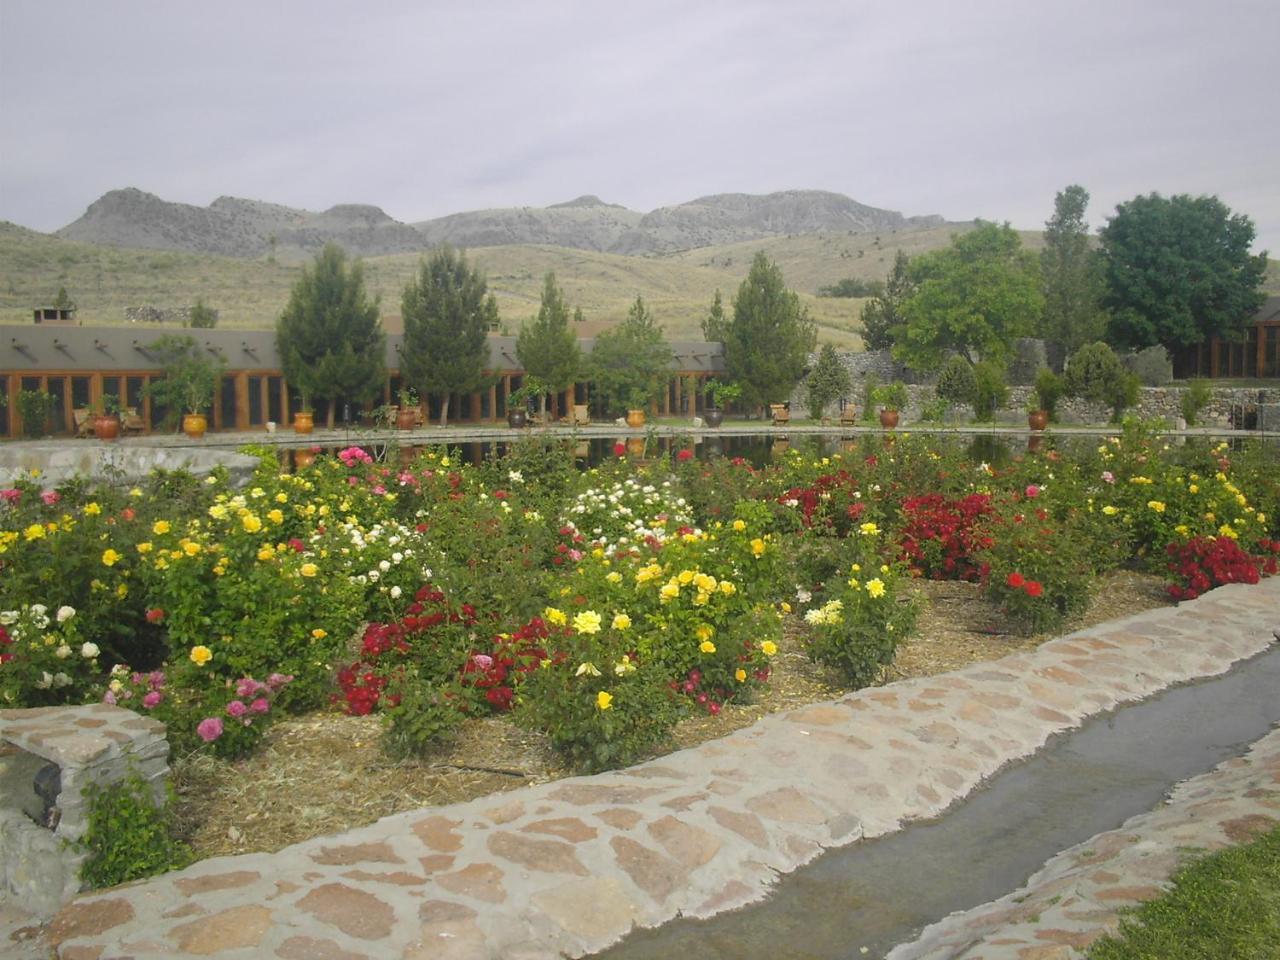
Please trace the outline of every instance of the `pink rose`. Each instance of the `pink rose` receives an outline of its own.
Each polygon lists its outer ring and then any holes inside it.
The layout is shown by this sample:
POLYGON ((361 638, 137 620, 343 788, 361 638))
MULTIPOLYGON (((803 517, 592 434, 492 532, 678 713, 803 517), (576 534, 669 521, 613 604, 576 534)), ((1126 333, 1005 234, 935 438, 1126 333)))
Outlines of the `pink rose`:
POLYGON ((21 491, 15 488, 0 490, 0 498, 10 504, 16 503, 21 497, 21 491))
POLYGON ((226 712, 231 716, 237 718, 242 716, 248 711, 246 706, 241 700, 231 700, 226 707, 226 712))
POLYGON ((1109 484, 1114 484, 1115 480, 1114 475, 1109 471, 1104 471, 1101 475, 1101 479, 1105 482, 1109 484))
POLYGON ((293 675, 285 675, 278 673, 272 673, 267 680, 268 687, 273 691, 278 690, 293 680, 293 675))
POLYGON ((148 709, 152 709, 161 703, 163 696, 160 692, 153 690, 145 695, 142 699, 143 706, 148 709))
POLYGON ((104 693, 103 702, 112 705, 117 705, 117 699, 115 695, 112 691, 109 690, 104 693))
POLYGON ((41 498, 44 503, 51 506, 59 502, 62 496, 56 491, 45 491, 41 493, 41 498))
POLYGON ((1031 484, 1026 487, 1025 492, 1025 496, 1029 499, 1033 499, 1037 497, 1041 489, 1036 484, 1031 484))
POLYGON ((472 657, 473 661, 478 668, 483 671, 489 670, 493 664, 493 659, 490 655, 477 654, 472 657))
POLYGON ((210 717, 201 721, 196 730, 201 739, 208 743, 212 742, 219 738, 223 733, 223 723, 220 717, 210 717))
POLYGON ((270 702, 265 698, 260 697, 253 700, 250 706, 250 710, 254 713, 260 714, 264 714, 268 712, 270 708, 270 702))

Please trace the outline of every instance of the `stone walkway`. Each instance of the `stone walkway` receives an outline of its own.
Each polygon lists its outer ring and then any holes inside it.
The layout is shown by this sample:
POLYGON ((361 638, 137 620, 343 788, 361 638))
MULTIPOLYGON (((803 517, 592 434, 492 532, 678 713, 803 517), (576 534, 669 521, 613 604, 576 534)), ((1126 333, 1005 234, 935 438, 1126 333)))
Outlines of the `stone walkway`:
MULTIPOLYGON (((894 831, 906 820, 935 816, 1009 761, 1034 753, 1052 734, 1076 726, 1086 717, 1193 678, 1215 675, 1268 647, 1280 622, 1280 577, 1255 586, 1226 586, 1194 601, 1094 627, 1020 654, 941 676, 910 680, 765 718, 745 731, 623 771, 554 782, 462 804, 398 815, 340 836, 311 840, 278 852, 211 859, 177 873, 80 898, 62 910, 46 931, 62 960, 216 957, 321 960, 493 958, 543 960, 598 951, 637 926, 657 925, 678 915, 705 916, 763 898, 777 878, 832 847, 894 831)), ((1110 907, 1125 902, 1116 892, 1130 885, 1133 900, 1149 894, 1150 877, 1129 882, 1120 859, 1098 881, 1110 907)), ((1064 944, 1035 942, 1040 954, 1001 949, 972 956, 1035 958, 1066 956, 1064 944)), ((1211 844, 1191 829, 1181 843, 1211 844)), ((1220 821, 1202 820, 1220 840, 1220 821)))

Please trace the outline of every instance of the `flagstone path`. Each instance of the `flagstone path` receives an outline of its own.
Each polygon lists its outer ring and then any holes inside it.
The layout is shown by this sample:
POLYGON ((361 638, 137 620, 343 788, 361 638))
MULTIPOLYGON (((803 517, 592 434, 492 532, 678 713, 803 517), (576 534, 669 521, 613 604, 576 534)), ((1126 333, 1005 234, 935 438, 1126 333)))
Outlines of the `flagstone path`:
MULTIPOLYGON (((1092 715, 1193 678, 1215 675, 1270 645, 1280 624, 1280 577, 1252 586, 1229 586, 1187 603, 1092 627, 1026 652, 945 675, 905 681, 765 718, 746 730, 627 770, 554 782, 461 804, 400 814, 339 836, 314 839, 277 852, 210 859, 173 874, 81 897, 60 911, 45 934, 63 960, 218 957, 332 960, 493 958, 543 960, 598 951, 637 926, 657 925, 678 915, 705 916, 763 898, 777 878, 833 847, 895 831, 907 820, 935 816, 1008 762, 1036 751, 1048 738, 1092 715)), ((1090 906, 1050 923, 1042 909, 1040 928, 967 956, 1037 960, 1073 956, 1074 943, 1110 921, 1104 911, 1147 896, 1160 880, 1139 872, 1137 861, 1111 855, 1119 841, 1106 841, 1107 865, 1092 872, 1090 906), (1061 942, 1036 937, 1048 929, 1065 931, 1061 942)), ((1236 814, 1196 818, 1176 842, 1205 847, 1253 829, 1266 812, 1236 814)), ((1260 752, 1251 760, 1263 807, 1274 811, 1275 765, 1260 752)), ((987 921, 1029 924, 1031 913, 995 913, 987 921)), ((1082 847, 1073 853, 1075 867, 1093 865, 1082 847)), ((967 942, 987 934, 974 926, 967 942)))

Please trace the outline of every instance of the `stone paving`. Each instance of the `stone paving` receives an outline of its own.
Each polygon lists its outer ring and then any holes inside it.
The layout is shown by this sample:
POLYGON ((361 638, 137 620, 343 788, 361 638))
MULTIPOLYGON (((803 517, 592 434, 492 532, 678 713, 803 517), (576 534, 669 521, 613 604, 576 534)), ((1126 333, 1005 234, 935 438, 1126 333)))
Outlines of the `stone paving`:
MULTIPOLYGON (((765 718, 745 731, 623 771, 559 781, 462 804, 397 815, 340 836, 314 839, 278 852, 212 859, 173 874, 82 897, 62 910, 46 931, 62 960, 218 957, 317 960, 496 958, 547 960, 601 950, 636 926, 658 925, 678 915, 705 916, 764 898, 777 878, 833 847, 897 830, 906 820, 935 816, 1009 761, 1033 753, 1053 734, 1075 726, 1086 717, 1193 678, 1215 675, 1267 647, 1280 620, 1280 577, 1252 586, 1229 586, 1187 603, 1104 624, 1045 644, 1036 650, 940 676, 905 681, 765 718)), ((1113 893, 1129 884, 1118 871, 1115 881, 1097 880, 1113 893)), ((1139 899, 1153 883, 1142 878, 1131 893, 1139 899)), ((1061 956, 1043 951, 1019 959, 1061 956)))

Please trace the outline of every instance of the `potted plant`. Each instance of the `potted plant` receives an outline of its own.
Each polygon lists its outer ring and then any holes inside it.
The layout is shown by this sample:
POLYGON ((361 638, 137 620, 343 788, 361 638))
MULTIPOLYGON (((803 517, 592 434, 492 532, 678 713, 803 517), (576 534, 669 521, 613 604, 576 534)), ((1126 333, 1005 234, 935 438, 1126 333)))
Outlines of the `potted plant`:
POLYGON ((1063 379, 1047 367, 1042 367, 1037 373, 1034 387, 1028 399, 1028 425, 1031 430, 1044 430, 1050 422, 1056 422, 1056 405, 1064 390, 1063 379))
POLYGON ((94 412, 94 434, 97 439, 105 441, 115 440, 120 436, 121 424, 120 415, 121 409, 118 397, 112 394, 104 394, 94 412))
POLYGON ((413 430, 417 425, 420 402, 413 388, 405 386, 399 392, 399 404, 396 415, 396 425, 398 430, 413 430))
POLYGON ((627 425, 634 429, 642 428, 646 422, 646 412, 645 407, 651 402, 653 390, 641 387, 633 387, 626 391, 626 404, 627 408, 626 419, 627 425))
POLYGON ((742 394, 742 387, 735 383, 723 383, 711 378, 704 386, 704 392, 708 405, 704 413, 704 420, 707 426, 714 428, 719 427, 723 421, 724 415, 724 407, 740 398, 742 394))
POLYGON ((311 434, 314 429, 314 411, 307 392, 300 390, 300 409, 293 414, 293 429, 296 434, 311 434))
POLYGON ((146 347, 157 359, 164 371, 163 379, 150 381, 145 392, 165 408, 183 411, 181 424, 184 432, 193 439, 201 438, 207 429, 207 418, 205 412, 211 407, 215 390, 227 366, 219 352, 202 346, 191 336, 166 335, 146 347))
POLYGON ((22 389, 17 396, 17 406, 22 422, 24 436, 28 438, 37 438, 45 435, 48 421, 52 413, 55 401, 53 396, 44 391, 22 389))
POLYGON ((906 387, 900 380, 889 384, 875 387, 872 396, 874 404, 881 408, 879 416, 882 429, 893 429, 898 425, 900 410, 907 405, 908 399, 906 387))
POLYGON ((528 422, 527 408, 530 403, 547 392, 547 387, 540 379, 532 375, 526 375, 520 387, 510 393, 507 404, 507 417, 509 426, 514 429, 519 429, 527 426, 528 422))

